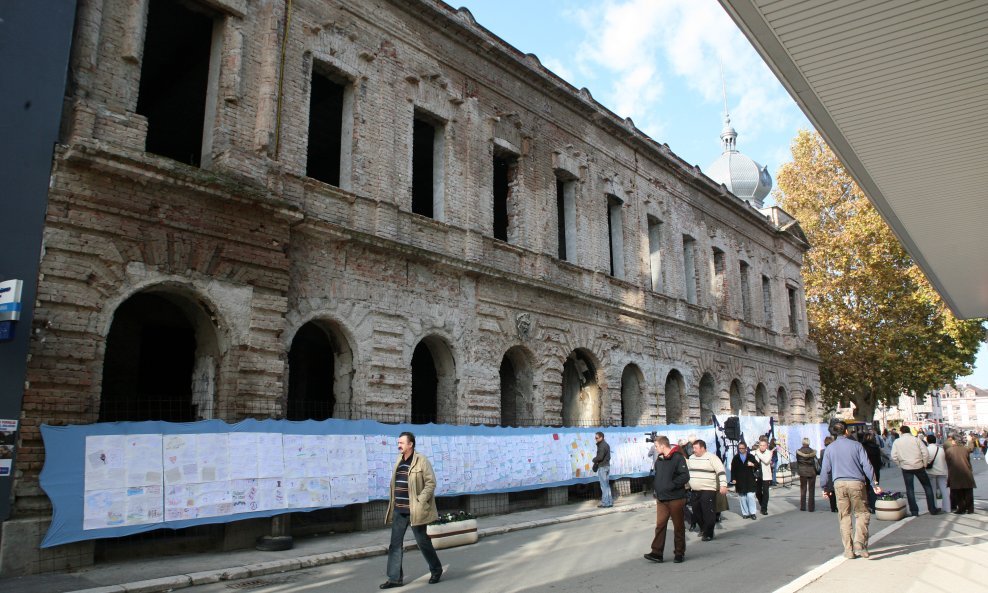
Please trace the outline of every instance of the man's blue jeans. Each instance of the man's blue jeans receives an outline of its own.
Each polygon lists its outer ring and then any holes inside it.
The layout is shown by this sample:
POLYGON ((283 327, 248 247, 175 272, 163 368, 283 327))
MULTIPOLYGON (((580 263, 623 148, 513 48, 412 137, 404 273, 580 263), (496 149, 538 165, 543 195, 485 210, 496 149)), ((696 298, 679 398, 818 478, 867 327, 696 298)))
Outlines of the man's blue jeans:
POLYGON ((601 505, 605 507, 609 507, 613 505, 611 491, 609 480, 609 466, 599 466, 597 473, 599 479, 602 496, 601 497, 601 505))
POLYGON ((936 500, 929 477, 925 469, 920 469, 912 470, 902 469, 903 478, 905 483, 908 503, 911 515, 918 516, 919 510, 915 495, 914 476, 919 480, 924 489, 927 500, 928 511, 932 514, 937 512, 936 500))
POLYGON ((406 531, 410 526, 420 550, 428 563, 430 573, 434 575, 441 572, 442 566, 431 540, 427 534, 425 525, 417 526, 411 526, 409 516, 394 511, 391 538, 388 554, 387 572, 388 580, 394 583, 403 583, 402 563, 403 555, 403 542, 406 531))

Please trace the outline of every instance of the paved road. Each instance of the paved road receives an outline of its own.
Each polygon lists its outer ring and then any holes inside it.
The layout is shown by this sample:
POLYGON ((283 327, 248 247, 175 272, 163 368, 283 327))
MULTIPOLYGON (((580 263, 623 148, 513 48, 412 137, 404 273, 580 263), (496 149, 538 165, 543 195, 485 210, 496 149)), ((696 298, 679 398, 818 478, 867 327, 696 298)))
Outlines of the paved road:
MULTIPOLYGON (((448 570, 441 584, 429 586, 427 566, 417 549, 405 554, 406 585, 400 591, 487 593, 654 591, 720 591, 761 593, 774 590, 842 552, 838 542, 836 516, 827 510, 810 513, 788 510, 746 521, 731 513, 713 542, 703 542, 694 534, 688 534, 686 562, 655 564, 641 558, 648 550, 654 523, 654 510, 644 509, 543 528, 521 531, 481 540, 475 545, 440 551, 440 558, 448 570)), ((372 591, 385 580, 385 557, 376 557, 307 570, 189 588, 190 593, 230 593, 231 589, 268 593, 372 591)), ((667 557, 672 558, 671 531, 667 545, 667 557)), ((876 521, 875 532, 887 525, 876 521)))

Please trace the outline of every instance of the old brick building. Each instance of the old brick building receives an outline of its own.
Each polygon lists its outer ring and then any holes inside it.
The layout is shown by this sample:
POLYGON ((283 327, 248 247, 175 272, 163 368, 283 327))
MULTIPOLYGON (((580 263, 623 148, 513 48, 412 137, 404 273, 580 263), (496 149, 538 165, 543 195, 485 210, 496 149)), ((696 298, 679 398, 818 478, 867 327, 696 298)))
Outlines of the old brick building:
POLYGON ((516 424, 616 424, 709 422, 712 413, 729 411, 768 415, 793 423, 819 417, 817 353, 807 338, 800 266, 807 245, 797 225, 779 209, 757 210, 593 100, 475 23, 470 13, 432 0, 80 0, 61 142, 55 153, 15 490, 15 517, 3 524, 0 559, 3 572, 42 571, 93 560, 92 542, 39 551, 36 545, 50 518, 50 505, 37 480, 45 457, 38 425, 104 421, 338 417, 516 424))

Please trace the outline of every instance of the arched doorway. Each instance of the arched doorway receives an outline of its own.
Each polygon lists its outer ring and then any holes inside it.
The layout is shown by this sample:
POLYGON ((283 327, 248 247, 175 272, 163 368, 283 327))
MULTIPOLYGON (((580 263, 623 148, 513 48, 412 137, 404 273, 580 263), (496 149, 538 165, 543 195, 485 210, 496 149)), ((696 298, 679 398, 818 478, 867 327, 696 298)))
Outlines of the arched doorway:
POLYGON ((816 402, 814 394, 811 390, 807 389, 804 396, 805 420, 807 422, 814 422, 816 415, 816 402))
POLYGON ((534 382, 531 355, 522 346, 515 346, 508 350, 503 356, 499 371, 500 385, 501 419, 501 426, 529 426, 535 424, 535 415, 533 395, 534 382))
POLYGON ((734 416, 741 415, 744 410, 744 402, 743 391, 741 383, 738 379, 734 379, 731 383, 730 388, 730 414, 734 416))
POLYGON ((289 353, 289 385, 284 418, 291 420, 321 420, 334 417, 350 417, 351 391, 351 382, 353 371, 352 354, 347 342, 340 331, 329 322, 313 321, 301 326, 293 339, 289 353))
POLYGON ((681 373, 677 370, 673 369, 668 373, 665 385, 665 398, 666 424, 683 424, 685 420, 684 415, 685 407, 684 403, 685 397, 685 381, 681 373))
POLYGON ((449 348, 443 339, 437 336, 428 336, 420 341, 414 350, 411 362, 411 422, 416 424, 435 423, 456 423, 456 394, 455 363, 449 348))
POLYGON ((149 291, 136 294, 125 301, 116 309, 106 341, 103 369, 99 417, 99 422, 157 420, 175 422, 185 422, 213 418, 218 357, 215 332, 207 314, 197 305, 182 295, 164 291, 149 291))
POLYGON ((763 383, 758 383, 755 392, 756 416, 766 416, 770 415, 769 408, 768 394, 767 389, 763 383))
POLYGON ((715 382, 713 376, 709 373, 705 373, 701 378, 699 385, 700 415, 700 425, 709 425, 713 423, 713 416, 716 409, 716 403, 715 382))
POLYGON ((639 366, 630 363, 624 369, 621 382, 621 426, 639 426, 642 421, 644 403, 643 390, 644 378, 639 366))
POLYGON ((595 426, 600 424, 601 418, 601 390, 598 383, 597 368, 591 353, 583 349, 577 349, 570 353, 564 364, 562 378, 562 421, 564 426, 595 426))
POLYGON ((788 424, 790 420, 790 404, 787 391, 784 387, 780 386, 777 395, 777 419, 782 424, 788 424))

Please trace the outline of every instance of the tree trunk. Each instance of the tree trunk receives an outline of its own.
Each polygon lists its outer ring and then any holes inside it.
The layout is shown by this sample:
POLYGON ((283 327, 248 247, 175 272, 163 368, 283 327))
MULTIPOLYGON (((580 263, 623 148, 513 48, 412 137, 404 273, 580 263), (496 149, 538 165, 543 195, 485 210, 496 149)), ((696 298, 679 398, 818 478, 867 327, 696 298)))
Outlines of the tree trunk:
POLYGON ((866 422, 870 424, 873 422, 875 413, 876 403, 868 394, 861 394, 854 397, 855 412, 854 413, 855 419, 866 422))

